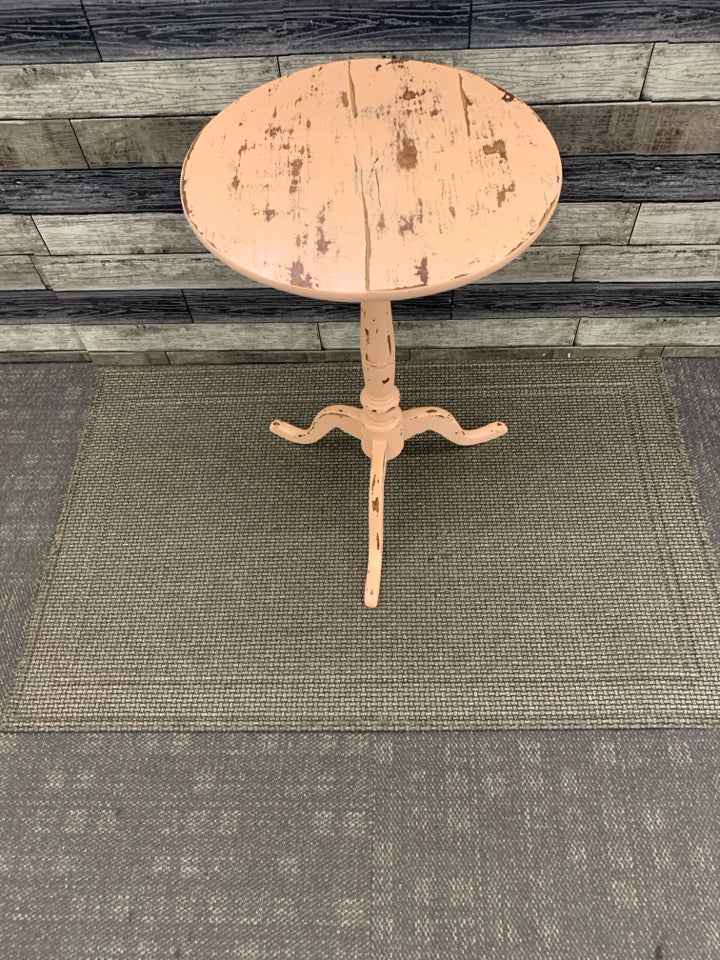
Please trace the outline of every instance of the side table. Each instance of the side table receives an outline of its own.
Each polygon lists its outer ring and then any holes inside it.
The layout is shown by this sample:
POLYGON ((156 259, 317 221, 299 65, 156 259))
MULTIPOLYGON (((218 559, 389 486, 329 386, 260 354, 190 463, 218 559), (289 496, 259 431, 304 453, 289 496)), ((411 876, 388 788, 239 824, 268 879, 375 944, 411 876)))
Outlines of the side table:
POLYGON ((508 427, 500 421, 464 430, 450 412, 434 406, 402 410, 395 380, 395 352, 391 302, 453 289, 499 270, 526 249, 544 229, 558 202, 562 173, 559 151, 548 129, 531 108, 510 93, 473 73, 434 63, 392 58, 340 60, 300 70, 258 87, 226 107, 203 128, 186 155, 180 178, 184 214, 204 246, 237 271, 266 285, 317 299, 360 302, 360 342, 365 382, 358 407, 331 405, 321 410, 306 430, 276 419, 269 428, 280 437, 298 443, 314 443, 335 427, 359 439, 370 462, 368 565, 364 600, 372 608, 378 603, 382 565, 384 490, 387 461, 399 455, 406 440, 429 429, 457 444, 478 444, 505 434, 508 427))

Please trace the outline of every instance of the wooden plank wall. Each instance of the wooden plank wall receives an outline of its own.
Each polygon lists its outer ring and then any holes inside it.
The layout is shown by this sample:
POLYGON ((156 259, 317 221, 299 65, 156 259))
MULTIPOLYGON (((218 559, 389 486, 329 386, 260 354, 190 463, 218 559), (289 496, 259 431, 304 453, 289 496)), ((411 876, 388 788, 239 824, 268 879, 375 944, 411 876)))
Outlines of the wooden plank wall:
POLYGON ((398 356, 522 355, 687 355, 720 353, 720 7, 716 0, 647 0, 635 6, 612 0, 445 0, 361 0, 348 7, 304 0, 269 5, 250 0, 167 0, 153 5, 131 0, 39 0, 30 8, 19 0, 0 4, 0 358, 8 360, 34 358, 166 363, 218 359, 357 358, 358 306, 309 300, 260 286, 231 271, 200 245, 182 217, 178 189, 180 164, 193 138, 212 115, 253 87, 296 69, 347 56, 396 55, 451 64, 484 75, 530 103, 554 133, 563 155, 565 177, 560 206, 540 241, 509 266, 477 284, 396 305, 398 356))

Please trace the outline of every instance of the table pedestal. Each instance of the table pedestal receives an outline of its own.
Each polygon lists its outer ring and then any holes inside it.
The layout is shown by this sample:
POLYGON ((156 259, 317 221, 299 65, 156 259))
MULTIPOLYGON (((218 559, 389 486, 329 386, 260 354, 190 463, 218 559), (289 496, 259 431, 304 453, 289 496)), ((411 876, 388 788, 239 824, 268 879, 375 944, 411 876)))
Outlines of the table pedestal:
POLYGON ((508 428, 503 422, 496 422, 471 430, 464 430, 450 412, 438 407, 418 407, 403 411, 399 406, 400 393, 395 384, 395 345, 390 301, 364 301, 361 305, 361 346, 365 385, 360 395, 361 407, 338 405, 327 406, 318 413, 308 429, 302 429, 280 420, 273 421, 269 427, 272 432, 290 441, 307 444, 316 442, 333 429, 337 428, 359 439, 363 450, 371 460, 369 495, 369 544, 368 565, 364 599, 367 606, 374 607, 378 604, 383 552, 383 517, 385 473, 387 461, 399 455, 407 439, 431 429, 456 444, 467 445, 482 443, 505 434, 508 428))

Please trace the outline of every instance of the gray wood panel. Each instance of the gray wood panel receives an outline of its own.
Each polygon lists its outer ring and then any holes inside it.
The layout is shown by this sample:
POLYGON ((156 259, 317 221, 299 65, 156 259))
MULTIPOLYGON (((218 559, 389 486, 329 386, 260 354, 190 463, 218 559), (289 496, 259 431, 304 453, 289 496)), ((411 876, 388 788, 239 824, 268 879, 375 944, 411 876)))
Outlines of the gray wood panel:
POLYGON ((197 252, 205 253, 206 249, 196 237, 183 214, 163 213, 140 213, 120 214, 36 215, 34 221, 51 254, 59 256, 106 255, 111 256, 197 252))
POLYGON ((0 295, 0 324, 64 323, 68 324, 131 323, 190 322, 191 317, 182 291, 149 291, 102 293, 87 295, 58 294, 54 291, 43 290, 39 291, 17 291, 0 295))
POLYGON ((0 351, 30 351, 61 350, 84 351, 85 348, 75 327, 65 324, 20 324, 12 325, 8 324, 0 327, 0 351))
POLYGON ((720 246, 699 246, 646 246, 640 247, 586 246, 581 249, 574 276, 576 281, 627 282, 636 283, 670 281, 686 282, 695 281, 720 281, 720 246))
POLYGON ((494 283, 501 284, 534 282, 539 283, 568 281, 572 279, 580 248, 576 246, 541 246, 537 245, 529 248, 503 268, 476 282, 478 284, 494 283))
POLYGON ((88 165, 68 120, 36 121, 0 121, 0 169, 37 169, 86 168, 88 165))
POLYGON ((596 42, 607 40, 617 42, 642 39, 657 41, 717 39, 720 33, 717 0, 642 0, 638 3, 628 3, 623 0, 506 0, 483 0, 472 4, 471 31, 471 45, 490 44, 497 46, 513 43, 534 44, 581 41, 596 42))
POLYGON ((659 344, 666 345, 675 344, 720 345, 720 317, 670 316, 666 317, 602 317, 581 318, 575 343, 582 345, 603 344, 625 345, 644 344, 659 344))
POLYGON ((134 117, 74 120, 72 124, 85 156, 91 167, 138 165, 180 165, 195 137, 210 119, 212 115, 185 117, 134 117))
POLYGON ((15 214, 2 214, 0 218, 0 254, 23 254, 38 253, 43 254, 47 252, 44 244, 30 216, 15 214))
POLYGON ((211 324, 158 324, 78 327, 76 332, 86 350, 92 353, 101 351, 168 350, 312 350, 321 348, 317 325, 313 323, 277 323, 211 324))
POLYGON ((45 285, 34 266, 31 257, 27 255, 2 255, 0 259, 0 290, 26 290, 45 289, 45 285))
MULTIPOLYGON (((652 47, 650 43, 633 44, 603 44, 473 49, 436 50, 392 52, 402 57, 448 64, 480 75, 503 87, 519 98, 532 103, 611 100, 637 100, 640 95, 652 47)), ((309 66, 355 55, 350 53, 279 56, 281 75, 309 66)), ((376 52, 362 56, 387 56, 388 50, 376 52)))
POLYGON ((638 203, 608 202, 560 202, 543 232, 535 242, 535 246, 571 244, 623 244, 628 242, 639 207, 638 203))
POLYGON ((38 256, 33 260, 50 290, 121 290, 158 289, 244 287, 258 286, 256 282, 237 273, 213 255, 189 254, 116 257, 108 256, 38 256))
POLYGON ((686 100, 717 99, 720 88, 720 42, 705 43, 656 43, 652 54, 643 91, 643 98, 651 100, 686 100))
POLYGON ((0 67, 0 119, 33 119, 98 117, 214 114, 248 91, 277 76, 277 63, 275 57, 202 60, 141 61, 133 62, 80 64, 71 63, 0 67))
POLYGON ((0 4, 0 63, 38 63, 52 61, 95 61, 100 59, 99 54, 86 18, 81 0, 35 0, 31 3, 26 0, 3 0, 0 4))
MULTIPOLYGON (((570 104, 537 106, 536 110, 551 131, 562 155, 628 153, 644 155, 665 154, 710 154, 720 152, 720 101, 707 102, 570 104)), ((720 84, 715 95, 720 97, 720 84)))
MULTIPOLYGON (((572 345, 580 318, 566 317, 557 318, 537 317, 527 319, 489 318, 461 319, 438 321, 408 320, 396 320, 394 324, 397 345, 404 348, 423 347, 458 347, 532 345, 572 345)), ((319 323, 320 336, 324 349, 339 349, 359 346, 360 340, 359 322, 330 322, 319 323)))
POLYGON ((411 0, 355 0, 351 5, 316 0, 286 0, 270 3, 259 3, 255 0, 165 0, 141 4, 136 0, 85 0, 85 8, 104 60, 230 55, 241 49, 246 56, 324 50, 337 46, 357 50, 367 49, 374 44, 391 45, 404 42, 424 46, 435 43, 443 48, 467 44, 470 0, 411 0))
POLYGON ((720 244, 720 200, 701 203, 642 203, 630 240, 630 244, 720 244))

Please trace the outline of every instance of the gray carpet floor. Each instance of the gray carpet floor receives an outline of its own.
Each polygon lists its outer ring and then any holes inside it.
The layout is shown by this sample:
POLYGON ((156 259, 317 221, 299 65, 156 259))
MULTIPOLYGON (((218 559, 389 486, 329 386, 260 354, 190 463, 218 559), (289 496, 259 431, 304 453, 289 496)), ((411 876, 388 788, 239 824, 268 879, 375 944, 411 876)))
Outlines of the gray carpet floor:
MULTIPOLYGON (((25 960, 75 960, 131 957, 380 960, 714 960, 720 955, 720 735, 699 730, 593 730, 340 734, 7 734, 0 736, 0 956, 25 960)), ((1 610, 0 675, 8 683, 17 666, 24 624, 55 529, 92 386, 93 371, 80 365, 0 366, 2 445, 12 436, 14 455, 0 458, 0 540, 23 547, 0 552, 0 576, 19 584, 10 610, 1 610)), ((667 362, 688 450, 696 466, 699 495, 716 550, 720 528, 720 359, 667 362)))

